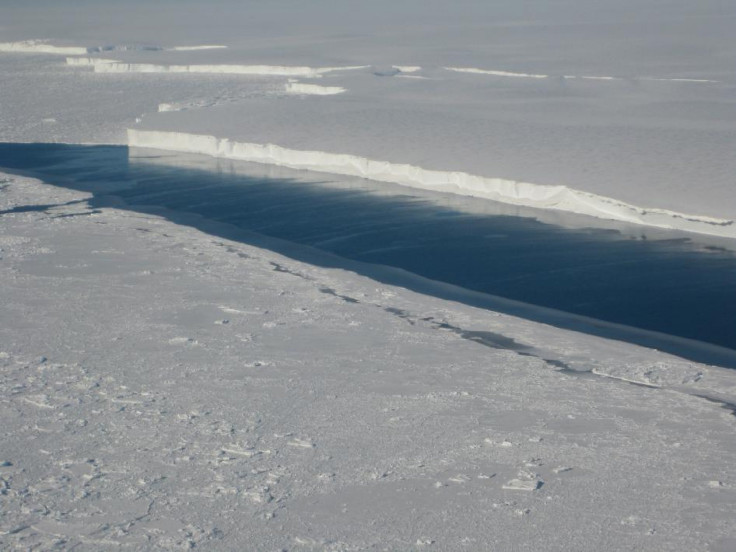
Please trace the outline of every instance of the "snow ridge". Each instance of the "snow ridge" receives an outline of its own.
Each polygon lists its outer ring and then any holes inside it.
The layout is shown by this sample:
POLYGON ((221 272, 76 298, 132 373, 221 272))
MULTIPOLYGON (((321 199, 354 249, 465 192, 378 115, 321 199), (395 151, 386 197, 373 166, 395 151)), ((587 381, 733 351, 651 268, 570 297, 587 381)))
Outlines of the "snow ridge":
POLYGON ((359 177, 417 188, 477 197, 511 204, 564 211, 606 219, 623 221, 664 228, 672 228, 705 234, 736 238, 736 226, 732 220, 685 214, 661 209, 648 209, 628 204, 615 199, 573 189, 561 185, 555 186, 473 175, 466 172, 430 170, 411 165, 374 160, 349 154, 288 149, 277 145, 239 142, 207 135, 149 130, 128 129, 128 142, 131 146, 210 155, 216 157, 241 160, 359 177))

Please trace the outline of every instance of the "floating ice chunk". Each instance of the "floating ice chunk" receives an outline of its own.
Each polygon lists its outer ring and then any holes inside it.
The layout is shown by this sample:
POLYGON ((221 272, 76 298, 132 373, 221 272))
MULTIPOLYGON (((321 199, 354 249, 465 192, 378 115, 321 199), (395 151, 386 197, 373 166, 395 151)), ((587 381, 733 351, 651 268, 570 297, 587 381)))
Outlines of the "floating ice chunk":
POLYGON ((315 444, 308 440, 298 438, 294 438, 286 444, 293 447, 302 448, 315 448, 315 444))
POLYGON ((420 71, 423 68, 420 66, 409 66, 397 65, 393 65, 392 67, 403 73, 412 73, 420 71))
POLYGON ((337 86, 324 86, 313 84, 309 84, 297 82, 290 82, 286 84, 286 92, 290 94, 305 95, 334 95, 346 92, 345 88, 337 86))
POLYGON ((502 487, 504 490, 527 491, 534 491, 541 487, 542 483, 540 480, 534 479, 530 480, 516 479, 512 479, 503 485, 502 487))
POLYGON ((247 448, 236 445, 229 445, 221 448, 222 452, 226 454, 245 457, 250 458, 259 455, 261 452, 251 448, 247 448))
POLYGON ((180 111, 183 109, 180 105, 176 104, 168 103, 160 103, 158 106, 158 112, 171 112, 180 111))
POLYGON ((464 474, 459 474, 450 478, 447 480, 454 483, 463 484, 467 482, 470 481, 470 477, 464 474))

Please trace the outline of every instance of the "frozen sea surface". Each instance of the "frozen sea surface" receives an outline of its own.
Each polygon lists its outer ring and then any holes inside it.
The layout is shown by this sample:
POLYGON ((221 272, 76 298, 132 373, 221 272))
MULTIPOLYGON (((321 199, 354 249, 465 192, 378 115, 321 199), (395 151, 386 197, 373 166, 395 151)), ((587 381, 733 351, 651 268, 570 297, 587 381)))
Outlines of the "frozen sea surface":
POLYGON ((584 217, 546 213, 454 196, 407 190, 361 179, 268 168, 259 165, 148 151, 114 147, 94 147, 39 144, 3 144, 0 148, 0 165, 39 172, 53 181, 102 196, 112 194, 134 209, 165 209, 164 213, 185 213, 280 240, 309 246, 353 261, 395 267, 423 277, 467 289, 574 314, 715 345, 734 350, 736 342, 736 254, 717 240, 635 226, 623 226, 584 217))

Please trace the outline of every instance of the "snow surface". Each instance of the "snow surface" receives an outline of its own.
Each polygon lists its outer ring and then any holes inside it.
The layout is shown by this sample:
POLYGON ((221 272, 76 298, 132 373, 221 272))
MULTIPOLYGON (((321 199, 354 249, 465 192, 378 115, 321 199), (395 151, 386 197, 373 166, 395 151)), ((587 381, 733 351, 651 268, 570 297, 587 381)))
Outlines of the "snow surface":
MULTIPOLYGON (((0 176, 0 496, 0 549, 151 549, 366 550, 733 550, 736 546, 736 445, 733 439, 736 379, 733 372, 384 285, 344 269, 320 268, 273 253, 268 239, 212 228, 171 212, 140 213, 28 178, 0 176), (535 357, 462 338, 469 331, 491 332, 540 352, 535 357)), ((736 219, 736 86, 733 29, 736 7, 718 0, 646 2, 532 1, 258 2, 36 0, 0 3, 0 141, 116 143, 139 142, 367 176, 380 180, 495 196, 545 207, 595 210, 598 215, 730 235, 736 219), (327 97, 286 91, 294 84, 347 90, 327 97), (320 84, 288 82, 292 78, 320 78, 320 84)))
POLYGON ((736 536, 731 518, 736 492, 734 416, 723 404, 736 401, 736 379, 731 371, 694 364, 650 350, 567 331, 418 294, 337 269, 318 268, 251 245, 194 230, 172 213, 145 214, 88 203, 89 195, 10 175, 0 178, 0 278, 4 303, 0 313, 0 406, 3 422, 0 452, 0 544, 3 548, 156 549, 182 548, 319 550, 414 549, 621 550, 727 550, 736 536), (491 331, 544 352, 542 358, 485 346, 444 328, 491 331), (562 371, 542 359, 554 358, 591 373, 562 371))

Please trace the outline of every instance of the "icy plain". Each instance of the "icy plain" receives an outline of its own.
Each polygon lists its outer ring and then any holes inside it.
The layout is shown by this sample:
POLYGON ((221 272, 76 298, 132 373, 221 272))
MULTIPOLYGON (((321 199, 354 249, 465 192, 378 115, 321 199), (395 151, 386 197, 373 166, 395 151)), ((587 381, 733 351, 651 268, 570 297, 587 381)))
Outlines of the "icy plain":
MULTIPOLYGON (((735 374, 651 350, 422 295, 337 268, 322 268, 275 253, 266 237, 216 237, 181 216, 133 212, 118 204, 91 208, 88 195, 10 173, 0 178, 0 548, 30 549, 413 550, 732 550, 736 547, 735 374)), ((147 2, 41 1, 0 5, 0 141, 132 143, 174 148, 207 142, 204 153, 232 153, 243 142, 270 152, 256 160, 334 171, 334 157, 363 171, 360 158, 384 164, 367 176, 395 175, 396 165, 496 181, 507 200, 540 199, 550 208, 580 208, 579 198, 595 199, 597 215, 732 236, 736 207, 734 8, 716 0, 624 2, 399 2, 147 2), (302 164, 272 152, 317 152, 302 164)))

